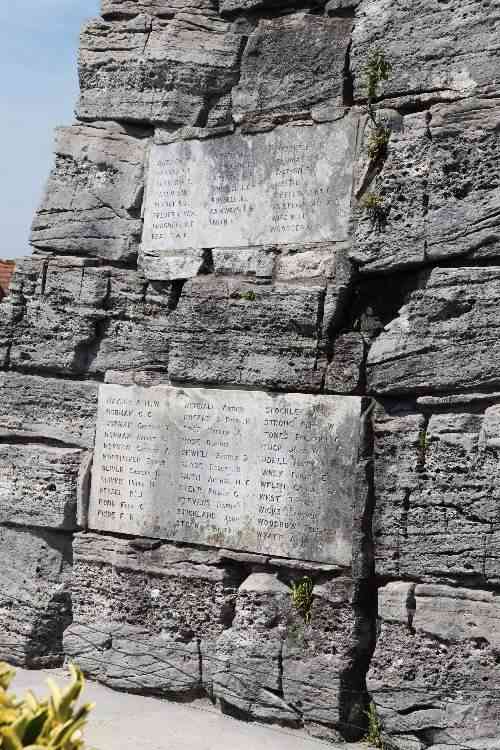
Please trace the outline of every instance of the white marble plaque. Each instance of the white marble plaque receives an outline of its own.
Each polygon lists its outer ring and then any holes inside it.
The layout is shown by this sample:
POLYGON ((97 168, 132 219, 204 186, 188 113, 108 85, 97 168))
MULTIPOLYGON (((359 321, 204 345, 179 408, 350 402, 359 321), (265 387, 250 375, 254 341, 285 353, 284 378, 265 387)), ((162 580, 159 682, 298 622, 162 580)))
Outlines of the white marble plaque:
POLYGON ((149 388, 102 385, 100 391, 98 419, 88 525, 92 529, 217 546, 309 560, 346 564, 350 562, 355 467, 357 463, 361 401, 358 397, 322 396, 208 389, 187 389, 163 386, 149 388))
POLYGON ((270 132, 248 136, 237 134, 207 141, 192 141, 152 146, 146 193, 145 221, 141 255, 144 268, 161 275, 162 259, 174 272, 192 276, 200 261, 200 248, 243 247, 274 244, 305 243, 346 240, 349 235, 349 221, 356 125, 350 117, 334 123, 306 126, 281 126, 270 132))

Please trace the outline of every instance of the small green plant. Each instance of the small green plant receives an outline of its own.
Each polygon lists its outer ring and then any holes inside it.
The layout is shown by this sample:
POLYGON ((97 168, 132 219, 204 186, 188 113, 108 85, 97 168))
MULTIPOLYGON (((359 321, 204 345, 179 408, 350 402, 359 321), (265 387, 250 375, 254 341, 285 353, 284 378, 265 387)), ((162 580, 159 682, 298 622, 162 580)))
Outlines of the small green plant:
POLYGON ((364 195, 361 201, 361 206, 365 212, 367 212, 373 224, 381 230, 387 219, 388 209, 383 198, 380 193, 370 192, 364 195))
POLYGON ((306 624, 310 624, 312 613, 313 593, 314 585, 312 579, 306 576, 296 582, 292 582, 292 589, 291 594, 293 607, 302 615, 306 624))
POLYGON ((374 100, 379 96, 379 89, 382 82, 388 80, 392 67, 381 50, 373 50, 370 54, 366 65, 364 69, 364 73, 366 85, 367 103, 367 113, 370 119, 371 132, 368 138, 367 145, 367 152, 371 161, 376 162, 384 158, 387 154, 387 149, 391 134, 391 130, 385 126, 378 120, 376 112, 374 108, 374 100))
POLYGON ((236 291, 231 294, 231 298, 249 301, 255 301, 257 297, 256 293, 252 289, 244 292, 236 291))
POLYGON ((374 99, 378 97, 380 84, 384 81, 388 81, 392 68, 391 63, 387 60, 383 51, 379 49, 375 49, 370 52, 367 63, 364 68, 364 72, 368 102, 371 107, 374 99))
POLYGON ((240 298, 247 301, 255 301, 257 296, 255 292, 252 290, 251 290, 241 293, 240 294, 240 298))
POLYGON ((372 702, 365 713, 368 718, 368 730, 364 740, 366 742, 379 750, 385 750, 385 745, 382 738, 380 721, 377 712, 375 704, 372 702))
POLYGON ((30 691, 22 701, 18 699, 8 690, 16 672, 4 663, 0 663, 0 750, 83 750, 84 744, 82 733, 87 717, 93 706, 89 703, 76 708, 75 704, 83 690, 84 680, 82 672, 71 664, 69 668, 72 679, 70 685, 62 692, 53 680, 48 680, 51 694, 46 700, 39 702, 30 691))
POLYGON ((367 153, 371 161, 377 161, 385 158, 391 134, 390 129, 382 125, 378 125, 372 129, 367 142, 367 153))

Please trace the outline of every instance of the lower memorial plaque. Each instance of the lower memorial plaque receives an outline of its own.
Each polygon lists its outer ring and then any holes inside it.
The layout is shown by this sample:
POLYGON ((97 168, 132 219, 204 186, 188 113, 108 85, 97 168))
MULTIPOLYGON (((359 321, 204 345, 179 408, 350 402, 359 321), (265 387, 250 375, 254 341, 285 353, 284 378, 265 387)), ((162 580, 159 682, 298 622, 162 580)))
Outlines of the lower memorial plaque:
POLYGON ((239 549, 295 558, 345 564, 351 561, 351 544, 355 470, 358 454, 361 398, 342 396, 321 396, 160 386, 149 388, 103 385, 100 389, 97 432, 88 525, 92 529, 239 549))

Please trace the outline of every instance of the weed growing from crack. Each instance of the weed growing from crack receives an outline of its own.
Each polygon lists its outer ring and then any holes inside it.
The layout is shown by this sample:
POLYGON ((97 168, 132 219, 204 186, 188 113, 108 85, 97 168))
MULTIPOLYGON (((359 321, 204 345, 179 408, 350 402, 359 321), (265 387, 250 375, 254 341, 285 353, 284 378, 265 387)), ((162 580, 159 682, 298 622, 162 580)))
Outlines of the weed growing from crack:
POLYGON ((243 292, 236 291, 231 294, 231 298, 243 300, 248 301, 255 301, 257 297, 256 293, 252 289, 247 291, 243 292))
MULTIPOLYGON (((388 146, 391 135, 391 129, 382 123, 377 116, 374 106, 374 100, 378 97, 381 83, 389 79, 392 68, 383 51, 378 49, 370 53, 364 71, 367 101, 366 111, 369 118, 369 124, 370 132, 367 139, 366 146, 367 155, 372 165, 380 164, 387 156, 388 146)), ((388 214, 388 209, 380 193, 371 192, 366 194, 361 202, 362 208, 369 213, 372 222, 379 230, 385 225, 388 214)))
POLYGON ((296 582, 292 583, 292 588, 291 595, 293 607, 301 614, 306 624, 311 622, 314 584, 311 578, 307 576, 296 582))
POLYGON ((369 192, 364 195, 361 201, 361 206, 369 215, 372 222, 379 230, 383 228, 387 220, 388 208, 381 194, 374 192, 369 192))
POLYGON ((378 716, 375 704, 372 702, 366 712, 366 716, 368 717, 368 730, 366 736, 364 737, 364 741, 373 747, 377 748, 379 750, 385 750, 385 745, 382 737, 380 720, 378 716))

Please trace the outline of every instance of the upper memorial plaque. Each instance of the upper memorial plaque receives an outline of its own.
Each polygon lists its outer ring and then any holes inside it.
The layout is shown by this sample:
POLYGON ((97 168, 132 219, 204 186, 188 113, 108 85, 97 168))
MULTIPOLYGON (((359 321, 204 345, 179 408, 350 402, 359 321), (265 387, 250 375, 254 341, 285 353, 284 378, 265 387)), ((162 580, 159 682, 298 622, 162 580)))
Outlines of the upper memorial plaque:
POLYGON ((356 397, 319 396, 207 389, 186 389, 163 386, 148 388, 101 385, 88 527, 92 529, 232 548, 308 560, 349 565, 351 557, 354 478, 358 454, 360 399, 356 397))
POLYGON ((142 247, 142 263, 148 275, 161 277, 168 268, 171 277, 178 275, 193 275, 197 270, 202 249, 218 247, 244 247, 261 245, 342 241, 348 238, 348 232, 355 139, 355 120, 347 118, 335 123, 309 126, 282 126, 270 132, 249 136, 238 134, 206 141, 192 141, 152 146, 146 197, 145 220, 142 247))

